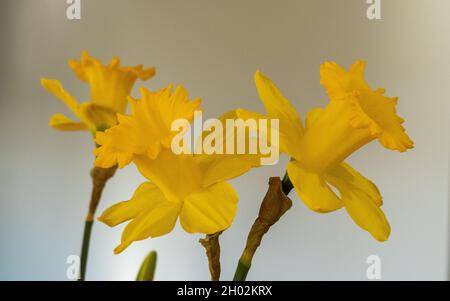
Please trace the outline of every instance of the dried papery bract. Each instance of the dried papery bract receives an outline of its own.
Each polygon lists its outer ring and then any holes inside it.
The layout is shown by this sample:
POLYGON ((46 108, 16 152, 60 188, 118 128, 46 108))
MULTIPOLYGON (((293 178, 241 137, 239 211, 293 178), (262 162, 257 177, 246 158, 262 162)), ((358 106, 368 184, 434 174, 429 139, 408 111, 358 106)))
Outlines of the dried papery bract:
POLYGON ((260 245, 263 237, 276 222, 292 207, 292 200, 287 196, 283 190, 283 184, 279 177, 271 177, 269 180, 269 187, 263 200, 260 207, 259 213, 248 235, 248 236, 245 248, 239 260, 237 269, 234 276, 234 281, 240 281, 245 280, 251 265, 253 257, 257 249, 260 245))

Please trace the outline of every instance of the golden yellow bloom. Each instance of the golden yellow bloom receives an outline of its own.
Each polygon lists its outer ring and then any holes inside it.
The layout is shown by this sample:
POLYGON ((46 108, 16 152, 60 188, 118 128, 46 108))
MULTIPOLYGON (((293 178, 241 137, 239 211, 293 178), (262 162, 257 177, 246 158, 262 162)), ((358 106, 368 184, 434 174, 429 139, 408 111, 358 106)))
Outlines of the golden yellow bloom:
MULTIPOLYGON (((323 109, 319 108, 310 111, 307 115, 305 128, 303 128, 300 118, 293 107, 272 82, 258 71, 255 76, 256 86, 269 118, 280 118, 280 150, 290 155, 292 158, 287 167, 289 177, 302 201, 311 209, 318 212, 328 212, 336 210, 344 206, 355 223, 368 232, 379 241, 387 240, 390 233, 390 226, 381 209, 382 198, 376 186, 349 165, 343 161, 350 155, 366 144, 377 138, 386 148, 402 152, 413 147, 413 143, 402 126, 403 120, 396 114, 395 107, 398 99, 385 97, 383 89, 372 90, 365 81, 363 75, 365 65, 364 61, 357 61, 348 71, 332 61, 321 65, 321 83, 327 90, 330 100, 329 104, 323 109), (335 187, 340 193, 339 198, 329 185, 335 187)), ((263 118, 260 114, 238 109, 236 114, 243 118, 263 118)))
POLYGON ((181 87, 177 87, 173 94, 170 87, 153 93, 141 87, 142 100, 129 99, 131 107, 131 116, 119 115, 117 125, 103 132, 97 132, 96 142, 101 146, 94 151, 97 157, 95 165, 106 168, 118 164, 121 168, 134 161, 140 172, 150 181, 141 184, 130 200, 119 203, 106 210, 99 219, 110 227, 131 220, 122 234, 121 244, 115 249, 115 253, 120 253, 133 242, 150 237, 158 237, 171 232, 178 218, 182 226, 187 232, 211 234, 225 229, 229 227, 236 213, 238 197, 232 186, 225 181, 246 172, 242 166, 251 167, 243 158, 240 163, 235 156, 181 154, 176 156, 170 148, 172 138, 178 133, 171 130, 172 121, 182 118, 192 121, 195 111, 200 104, 200 100, 189 101, 187 91, 181 87))
POLYGON ((84 50, 80 61, 70 60, 69 65, 75 73, 79 79, 89 84, 90 88, 91 96, 89 101, 79 104, 76 99, 63 88, 59 81, 50 79, 42 78, 41 81, 42 86, 65 104, 81 122, 74 122, 64 115, 59 113, 52 116, 49 122, 49 125, 59 130, 67 131, 82 130, 89 130, 94 133, 97 130, 103 130, 117 124, 116 113, 125 113, 126 110, 127 98, 137 78, 144 80, 151 78, 155 73, 155 68, 143 69, 142 65, 131 67, 120 66, 120 62, 119 58, 113 58, 109 65, 104 65, 97 59, 93 58, 84 50))

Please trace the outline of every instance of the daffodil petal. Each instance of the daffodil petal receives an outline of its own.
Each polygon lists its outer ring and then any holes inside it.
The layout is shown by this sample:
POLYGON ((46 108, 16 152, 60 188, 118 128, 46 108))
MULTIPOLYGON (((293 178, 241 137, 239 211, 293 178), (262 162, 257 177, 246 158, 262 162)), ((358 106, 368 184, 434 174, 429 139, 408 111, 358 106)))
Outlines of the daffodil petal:
POLYGON ((349 185, 354 187, 365 192, 368 196, 374 203, 374 204, 378 206, 382 206, 383 202, 382 197, 379 190, 375 184, 371 181, 366 178, 360 173, 348 164, 344 162, 334 168, 328 173, 332 173, 335 177, 338 177, 349 185))
POLYGON ((79 113, 83 120, 85 120, 96 130, 102 130, 107 129, 115 125, 117 122, 116 112, 106 107, 104 107, 91 103, 84 103, 79 106, 79 113))
POLYGON ((349 72, 335 62, 325 62, 320 67, 320 84, 326 89, 329 96, 332 100, 343 98, 349 92, 357 90, 370 89, 370 88, 364 80, 363 75, 365 66, 365 62, 361 60, 355 62, 349 72))
POLYGON ((95 60, 95 59, 91 57, 87 51, 83 50, 82 53, 80 61, 70 59, 68 62, 69 67, 73 70, 73 71, 79 79, 85 82, 89 82, 89 78, 87 77, 85 72, 85 68, 94 64, 95 60))
POLYGON ((142 80, 146 80, 153 77, 156 73, 156 69, 153 67, 152 67, 138 71, 138 77, 142 80))
POLYGON ((305 205, 310 209, 317 212, 322 213, 330 212, 338 209, 344 206, 342 202, 331 189, 323 178, 318 174, 310 172, 304 169, 297 161, 293 160, 288 163, 287 169, 288 175, 295 188, 298 195, 305 205))
POLYGON ((152 210, 147 210, 141 213, 126 226, 124 232, 122 233, 121 244, 114 249, 114 253, 117 254, 124 250, 133 242, 145 239, 150 237, 153 238, 161 236, 171 232, 174 227, 180 211, 180 204, 167 201, 152 210))
POLYGON ((328 182, 340 191, 342 201, 344 204, 347 211, 355 223, 363 229, 369 232, 376 240, 381 241, 387 240, 390 234, 390 226, 383 212, 379 206, 379 201, 374 201, 371 195, 374 192, 372 187, 366 182, 360 178, 355 179, 347 167, 347 168, 338 167, 328 172, 325 176, 328 182))
POLYGON ((202 174, 192 155, 187 155, 183 154, 177 155, 173 154, 171 150, 162 150, 156 159, 152 159, 145 155, 134 156, 133 159, 142 175, 157 185, 168 199, 175 202, 181 202, 185 197, 201 187, 202 174))
POLYGON ((216 154, 209 155, 203 154, 195 157, 196 161, 203 172, 202 186, 206 187, 219 182, 235 178, 243 174, 252 168, 260 166, 260 160, 257 156, 247 155, 216 154))
MULTIPOLYGON (((220 146, 222 153, 214 153, 208 154, 204 148, 202 152, 194 156, 196 162, 202 171, 203 177, 202 186, 205 187, 209 186, 218 182, 229 180, 239 176, 246 172, 253 167, 259 167, 261 164, 261 159, 262 155, 257 152, 253 154, 249 152, 251 142, 258 148, 258 141, 255 137, 251 137, 246 132, 245 141, 245 153, 241 154, 237 153, 236 149, 238 142, 237 133, 230 134, 231 130, 226 130, 226 124, 227 120, 235 120, 239 118, 235 110, 223 114, 219 119, 222 125, 222 130, 219 141, 215 141, 215 147, 220 146), (227 144, 234 139, 234 154, 226 153, 227 144)), ((211 132, 207 130, 202 133, 203 139, 211 132)))
MULTIPOLYGON (((95 135, 95 141, 99 147, 93 150, 93 154, 96 156, 95 162, 95 166, 104 168, 108 168, 118 164, 119 168, 123 168, 130 163, 133 157, 133 154, 117 147, 111 146, 111 142, 112 138, 111 135, 107 135, 105 132, 97 131, 95 135)), ((121 144, 116 144, 119 146, 121 144)), ((112 129, 106 130, 108 131, 112 129)))
POLYGON ((322 108, 315 108, 309 111, 308 112, 305 121, 305 128, 308 129, 312 127, 316 120, 318 120, 318 119, 324 111, 324 109, 322 108))
POLYGON ((299 142, 303 134, 303 129, 301 120, 296 110, 272 82, 272 81, 260 72, 258 70, 255 75, 255 81, 258 92, 268 114, 268 118, 273 119, 279 119, 279 133, 280 145, 286 145, 288 146, 286 150, 290 156, 295 156, 297 152, 296 150, 299 144, 299 142))
POLYGON ((267 119, 269 118, 265 115, 255 112, 250 111, 240 108, 239 108, 235 110, 235 114, 237 118, 240 118, 244 120, 254 119, 254 120, 258 121, 261 119, 267 119))
POLYGON ((49 121, 49 125, 54 128, 63 131, 71 131, 88 130, 88 128, 85 123, 81 122, 75 122, 70 119, 64 115, 59 113, 53 115, 49 121))
POLYGON ((41 80, 41 84, 45 89, 51 93, 57 98, 63 102, 77 117, 78 115, 78 104, 75 98, 66 91, 58 80, 55 80, 43 78, 41 80))
MULTIPOLYGON (((278 126, 276 126, 273 119, 269 120, 268 116, 259 113, 248 111, 240 108, 235 110, 237 117, 245 121, 254 120, 259 125, 257 126, 258 134, 257 143, 260 145, 265 142, 266 147, 270 147, 270 152, 287 153, 293 154, 294 150, 290 142, 285 135, 280 138, 279 123, 280 121, 277 119, 274 120, 278 121, 278 126), (265 123, 261 123, 264 119, 265 123), (276 141, 272 141, 274 137, 276 141)), ((258 156, 261 158, 266 158, 270 163, 271 159, 266 157, 270 157, 270 153, 262 153, 261 149, 260 147, 258 156)), ((277 162, 273 162, 274 165, 277 162)))
POLYGON ((180 215, 180 223, 185 230, 190 233, 199 233, 212 234, 224 230, 230 226, 235 216, 237 209, 238 196, 230 184, 224 182, 220 182, 202 190, 191 194, 187 197, 185 199, 180 215))
POLYGON ((353 190, 342 193, 342 200, 344 203, 347 211, 355 223, 368 232, 378 241, 386 241, 389 237, 391 229, 389 224, 382 210, 368 198, 366 194, 359 190, 353 190))
POLYGON ((136 190, 130 200, 126 201, 120 202, 106 209, 98 219, 109 226, 112 227, 129 220, 137 217, 141 212, 152 210, 168 202, 159 188, 154 184, 150 182, 143 182, 136 190))

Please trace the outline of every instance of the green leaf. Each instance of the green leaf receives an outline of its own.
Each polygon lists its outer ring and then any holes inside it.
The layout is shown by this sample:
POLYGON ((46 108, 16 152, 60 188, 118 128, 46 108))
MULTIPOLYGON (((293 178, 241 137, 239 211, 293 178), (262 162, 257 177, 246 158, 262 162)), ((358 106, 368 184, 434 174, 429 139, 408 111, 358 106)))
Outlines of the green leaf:
POLYGON ((157 255, 156 251, 151 251, 146 257, 142 263, 136 278, 136 281, 153 281, 155 270, 156 269, 157 255))

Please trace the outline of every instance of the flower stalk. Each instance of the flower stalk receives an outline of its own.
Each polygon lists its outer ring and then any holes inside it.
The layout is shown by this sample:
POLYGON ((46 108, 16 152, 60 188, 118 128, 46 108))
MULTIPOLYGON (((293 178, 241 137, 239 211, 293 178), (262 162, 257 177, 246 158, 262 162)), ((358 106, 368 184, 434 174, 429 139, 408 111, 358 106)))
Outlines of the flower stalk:
POLYGON ((254 254, 261 243, 263 237, 269 230, 284 214, 292 205, 292 201, 287 196, 287 195, 293 187, 289 179, 286 173, 282 182, 279 177, 271 177, 269 180, 269 188, 263 200, 257 217, 248 235, 246 246, 239 260, 238 265, 233 280, 236 281, 244 281, 246 278, 251 265, 254 254))
POLYGON ((88 255, 90 240, 92 229, 95 213, 99 203, 105 185, 108 179, 110 179, 114 174, 118 166, 114 166, 110 168, 104 168, 96 167, 92 168, 90 175, 92 176, 93 187, 90 200, 88 213, 86 217, 85 222, 81 251, 80 264, 80 272, 79 281, 84 281, 85 279, 86 270, 88 255))
POLYGON ((221 270, 220 259, 220 249, 219 236, 221 235, 222 231, 215 233, 206 235, 205 238, 199 240, 199 241, 205 249, 208 260, 211 277, 211 281, 219 281, 220 277, 221 270))

